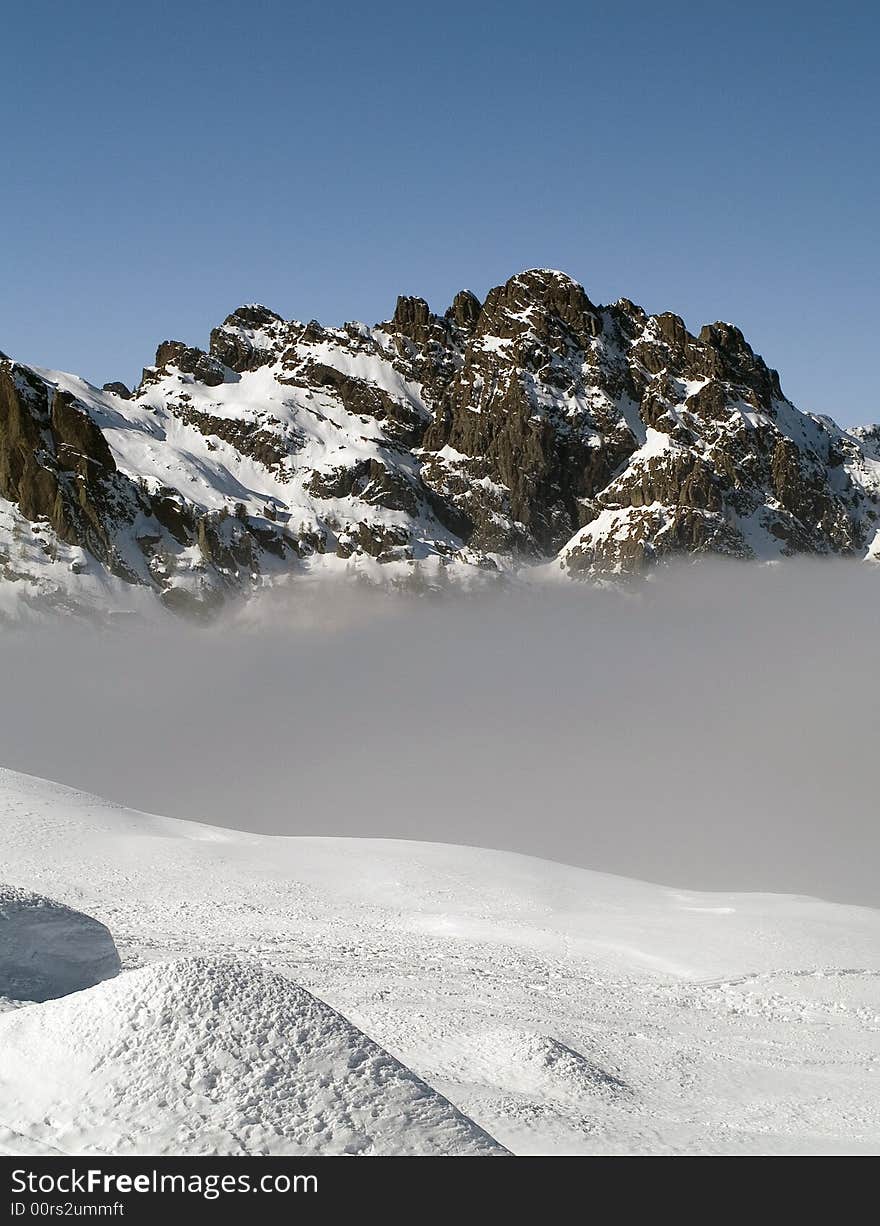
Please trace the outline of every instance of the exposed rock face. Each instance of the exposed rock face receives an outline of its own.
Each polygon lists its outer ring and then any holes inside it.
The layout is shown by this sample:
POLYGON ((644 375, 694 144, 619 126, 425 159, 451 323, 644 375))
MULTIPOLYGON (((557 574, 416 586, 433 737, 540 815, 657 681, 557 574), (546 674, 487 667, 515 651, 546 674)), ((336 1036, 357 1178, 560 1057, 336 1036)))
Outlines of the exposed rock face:
POLYGON ((125 384, 119 381, 112 381, 104 384, 102 390, 109 392, 126 400, 131 398, 131 392, 125 384))
POLYGON ((115 553, 104 523, 105 510, 124 492, 114 486, 115 463, 105 438, 86 411, 65 391, 52 388, 26 369, 7 362, 0 364, 0 496, 18 505, 26 520, 46 520, 62 542, 81 544, 109 567, 125 570, 115 553))
MULTIPOLYGON (((166 340, 135 392, 114 383, 99 391, 69 376, 44 377, 7 359, 0 361, 0 496, 25 523, 46 523, 53 534, 128 582, 152 587, 172 608, 212 608, 231 591, 245 590, 280 570, 370 559, 390 564, 395 578, 473 574, 555 559, 573 577, 630 572, 669 555, 711 552, 743 558, 808 554, 876 557, 880 552, 880 429, 841 430, 828 419, 798 412, 784 397, 778 375, 755 354, 737 327, 715 322, 693 335, 674 313, 650 316, 627 299, 599 308, 576 282, 560 272, 538 269, 518 274, 480 300, 464 289, 442 315, 417 296, 401 296, 391 319, 375 327, 289 322, 263 306, 241 306, 211 333, 209 352, 166 340)), ((13 549, 0 538, 0 575, 19 575, 13 549)))
POLYGON ((210 355, 231 370, 238 373, 254 370, 272 361, 276 351, 278 340, 285 334, 287 326, 282 318, 267 308, 256 305, 240 307, 227 318, 222 325, 211 332, 210 341, 210 355))
POLYGON ((220 360, 197 348, 186 346, 182 341, 163 341, 156 350, 155 366, 144 370, 141 387, 153 382, 157 382, 172 369, 191 375, 199 382, 209 386, 217 386, 226 380, 226 368, 220 360))
POLYGON ((490 292, 476 321, 455 376, 440 394, 440 409, 425 440, 425 451, 434 453, 425 466, 427 479, 438 493, 446 494, 472 524, 470 544, 494 552, 547 556, 559 550, 583 522, 581 503, 604 485, 623 458, 636 444, 620 414, 600 402, 602 386, 595 343, 602 330, 601 320, 582 288, 560 274, 539 271, 522 274, 490 292))
POLYGON ((774 556, 773 540, 781 553, 864 555, 877 531, 877 476, 855 435, 843 433, 827 420, 798 412, 782 395, 778 374, 756 356, 738 329, 726 324, 708 325, 695 339, 676 316, 647 317, 630 303, 620 302, 608 314, 628 350, 645 440, 594 501, 597 513, 563 551, 563 563, 574 571, 633 570, 668 553, 710 551, 742 557, 774 556))
MULTIPOLYGON (((172 487, 145 481, 139 472, 120 470, 101 425, 119 427, 119 417, 102 415, 104 396, 79 381, 71 381, 86 399, 8 360, 0 365, 0 494, 33 529, 45 557, 44 568, 56 568, 60 560, 73 575, 87 570, 89 556, 122 583, 152 587, 170 606, 198 612, 215 608, 225 594, 239 589, 259 573, 256 543, 284 557, 283 535, 277 528, 241 522, 222 507, 213 512, 187 499, 172 487)), ((43 579, 40 570, 32 577, 16 561, 16 532, 9 541, 0 537, 0 579, 43 579)))

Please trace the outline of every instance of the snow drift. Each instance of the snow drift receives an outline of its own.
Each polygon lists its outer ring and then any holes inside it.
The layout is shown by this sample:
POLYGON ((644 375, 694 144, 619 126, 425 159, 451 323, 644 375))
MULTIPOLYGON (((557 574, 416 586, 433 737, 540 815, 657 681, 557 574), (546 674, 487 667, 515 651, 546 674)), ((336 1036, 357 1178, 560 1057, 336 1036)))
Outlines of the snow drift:
POLYGON ((25 1005, 0 1020, 0 1152, 218 1152, 322 1153, 366 1143, 359 1152, 477 1153, 469 1120, 516 1154, 815 1154, 880 1152, 880 1100, 876 1085, 880 1008, 880 911, 799 896, 700 892, 650 884, 506 852, 384 839, 262 836, 149 815, 53 783, 0 769, 0 825, 6 874, 46 895, 76 899, 111 926, 126 965, 149 966, 60 1001, 25 1005), (182 955, 260 962, 264 975, 238 968, 245 981, 233 992, 219 971, 194 976, 166 964, 182 955), (429 1085, 456 1105, 467 1121, 427 1089, 429 1085), (319 1128, 310 1130, 302 1111, 317 1115, 319 1128), (315 1052, 315 1028, 328 1046, 315 1052))
POLYGON ((120 968, 120 960, 111 934, 103 924, 60 903, 37 894, 0 884, 0 996, 22 1001, 44 1001, 93 986, 117 974, 120 968))
POLYGON ((230 959, 191 958, 138 970, 66 999, 24 1009, 0 1019, 0 1095, 6 1104, 4 1122, 20 1136, 70 1152, 228 1154, 316 1154, 457 1155, 505 1153, 499 1144, 413 1073, 327 1005, 283 977, 230 959))

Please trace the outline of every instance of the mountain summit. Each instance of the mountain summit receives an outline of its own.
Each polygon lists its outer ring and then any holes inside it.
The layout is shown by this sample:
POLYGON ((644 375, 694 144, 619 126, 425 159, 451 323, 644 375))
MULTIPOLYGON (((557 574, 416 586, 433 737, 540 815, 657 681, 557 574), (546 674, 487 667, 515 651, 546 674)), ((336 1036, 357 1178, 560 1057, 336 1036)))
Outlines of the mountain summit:
POLYGON ((0 354, 0 612, 16 604, 133 607, 155 595, 170 609, 207 614, 227 598, 296 571, 346 569, 417 585, 463 582, 543 562, 577 578, 634 572, 670 556, 710 553, 745 559, 811 554, 880 559, 880 426, 843 431, 828 418, 800 412, 785 398, 778 377, 730 323, 710 323, 693 336, 675 314, 650 315, 627 299, 596 307, 579 284, 557 270, 529 269, 490 291, 484 302, 464 289, 442 315, 418 297, 399 297, 392 318, 375 326, 288 321, 262 305, 241 306, 211 332, 208 351, 167 339, 133 391, 116 382, 99 389, 74 376, 28 367, 0 354))

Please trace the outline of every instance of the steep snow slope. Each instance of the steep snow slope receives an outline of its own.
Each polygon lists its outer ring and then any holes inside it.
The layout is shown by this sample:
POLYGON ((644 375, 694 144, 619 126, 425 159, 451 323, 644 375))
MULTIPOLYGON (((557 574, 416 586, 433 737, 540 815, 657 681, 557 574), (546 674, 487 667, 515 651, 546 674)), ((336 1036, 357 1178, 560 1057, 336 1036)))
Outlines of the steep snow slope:
POLYGON ((800 1152, 880 1152, 880 912, 797 897, 698 893, 661 887, 501 852, 380 840, 261 837, 142 815, 50 783, 0 771, 0 824, 8 880, 60 897, 109 924, 127 968, 178 955, 246 958, 290 978, 336 1008, 504 1145, 519 1153, 800 1152))
POLYGON ((0 1019, 0 1144, 20 1149, 32 1142, 65 1152, 245 1154, 487 1154, 504 1152, 491 1138, 331 1008, 278 975, 235 962, 196 958, 154 965, 46 1005, 21 1009, 0 1019))
POLYGON ((713 553, 744 558, 774 558, 805 554, 875 557, 880 529, 880 463, 875 428, 845 432, 825 417, 801 413, 784 397, 778 377, 731 324, 708 324, 695 337, 673 313, 650 316, 626 299, 600 308, 563 272, 533 268, 492 289, 483 303, 464 290, 442 316, 418 298, 401 297, 391 319, 374 327, 354 322, 335 329, 283 319, 263 306, 242 306, 211 332, 209 353, 177 341, 162 342, 135 393, 116 383, 99 390, 72 375, 30 368, 0 357, 0 612, 12 616, 28 604, 138 609, 144 588, 170 608, 206 614, 229 596, 306 571, 343 570, 368 579, 416 586, 474 582, 543 561, 574 577, 630 572, 673 554, 713 553))

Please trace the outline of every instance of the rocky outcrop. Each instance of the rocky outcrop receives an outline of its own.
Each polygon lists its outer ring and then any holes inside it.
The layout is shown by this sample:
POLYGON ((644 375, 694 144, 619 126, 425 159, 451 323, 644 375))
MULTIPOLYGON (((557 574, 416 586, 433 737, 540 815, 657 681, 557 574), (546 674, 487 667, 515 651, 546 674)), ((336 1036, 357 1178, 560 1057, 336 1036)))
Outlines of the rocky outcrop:
MULTIPOLYGON (((171 486, 147 483, 139 474, 119 470, 105 435, 85 403, 71 392, 8 360, 0 365, 0 497, 13 505, 22 517, 55 539, 42 541, 47 567, 57 560, 59 543, 74 547, 91 557, 122 583, 151 587, 169 607, 185 607, 192 612, 217 608, 225 596, 249 586, 260 574, 259 555, 266 550, 283 559, 290 550, 282 529, 260 517, 253 523, 222 510, 213 517, 171 486)), ((11 545, 0 540, 0 577, 33 578, 16 566, 11 545)), ((73 576, 87 569, 73 552, 68 565, 73 576)))
POLYGON ((126 400, 130 399, 132 394, 127 385, 119 381, 112 381, 104 384, 102 389, 126 400))
POLYGON ((191 404, 191 398, 184 393, 174 400, 169 400, 169 410, 185 423, 194 427, 208 439, 217 439, 226 442, 240 453, 257 461, 266 468, 282 473, 284 464, 288 457, 295 452, 300 441, 294 433, 273 430, 269 427, 255 428, 251 423, 212 414, 199 409, 191 404))
MULTIPOLYGON (((241 306, 211 333, 209 351, 165 340, 134 394, 116 382, 99 391, 70 376, 46 377, 4 358, 0 363, 0 494, 24 523, 38 524, 127 582, 151 587, 169 607, 207 609, 290 568, 383 563, 396 580, 414 580, 419 568, 445 582, 450 576, 552 561, 574 578, 633 572, 670 556, 710 553, 746 559, 812 555, 880 557, 880 429, 841 430, 828 418, 801 413, 784 397, 779 378, 731 323, 712 323, 693 333, 675 313, 649 314, 627 299, 599 307, 572 278, 552 270, 533 268, 490 290, 484 301, 463 289, 442 314, 418 296, 401 296, 390 319, 375 326, 289 321, 261 305, 241 306)), ((0 542, 0 574, 21 576, 25 549, 0 542)))
POLYGON ((299 368, 300 386, 327 389, 337 397, 346 411, 354 416, 366 416, 384 424, 392 438, 406 446, 416 445, 421 439, 426 425, 424 411, 420 406, 397 400, 390 394, 366 380, 346 373, 324 363, 316 361, 308 361, 299 368))
POLYGON ((223 324, 210 333, 210 355, 223 366, 237 373, 256 370, 272 361, 278 338, 285 334, 287 327, 282 318, 267 308, 259 305, 247 305, 239 308, 225 319, 223 324))
POLYGON ((31 521, 47 521, 60 541, 81 544, 116 573, 128 578, 125 565, 115 552, 104 522, 105 510, 120 494, 114 483, 115 464, 103 434, 80 405, 67 392, 51 390, 34 374, 7 361, 0 365, 0 496, 17 505, 25 518, 31 521))
POLYGON ((208 386, 216 386, 226 381, 227 369, 220 360, 200 349, 186 346, 183 342, 173 340, 162 342, 157 348, 154 367, 144 369, 140 387, 142 388, 158 381, 171 370, 176 368, 180 373, 192 375, 195 380, 208 386))

